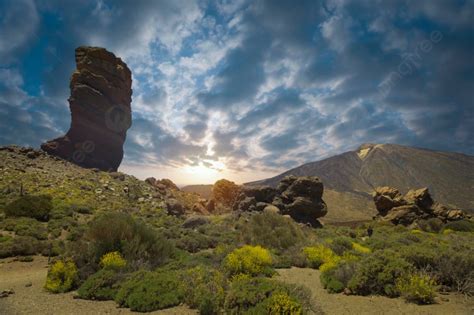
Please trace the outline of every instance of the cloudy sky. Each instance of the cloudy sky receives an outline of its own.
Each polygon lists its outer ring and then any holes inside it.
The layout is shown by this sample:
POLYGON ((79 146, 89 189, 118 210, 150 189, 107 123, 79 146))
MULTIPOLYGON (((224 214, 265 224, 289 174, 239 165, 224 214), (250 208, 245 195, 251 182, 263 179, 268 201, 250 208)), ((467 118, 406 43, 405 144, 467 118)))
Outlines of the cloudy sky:
POLYGON ((122 170, 140 177, 168 177, 179 184, 209 183, 223 177, 242 182, 264 178, 301 164, 353 149, 363 142, 394 143, 474 154, 474 0, 378 1, 351 0, 293 1, 228 1, 224 0, 204 1, 44 1, 0 0, 0 145, 13 143, 38 147, 43 141, 65 134, 71 121, 68 106, 69 79, 74 67, 74 49, 81 45, 103 46, 127 62, 133 73, 133 126, 128 132, 122 170))

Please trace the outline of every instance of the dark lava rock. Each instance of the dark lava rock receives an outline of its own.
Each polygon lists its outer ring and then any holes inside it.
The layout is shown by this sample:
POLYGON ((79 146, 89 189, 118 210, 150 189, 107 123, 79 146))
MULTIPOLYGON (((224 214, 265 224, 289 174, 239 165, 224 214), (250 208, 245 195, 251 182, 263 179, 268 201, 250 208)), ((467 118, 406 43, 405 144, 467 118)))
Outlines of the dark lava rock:
POLYGON ((99 169, 103 171, 117 171, 123 157, 123 146, 126 136, 126 131, 131 127, 131 107, 132 85, 131 72, 125 63, 114 55, 103 48, 93 47, 78 47, 75 52, 75 57, 77 68, 72 75, 70 83, 71 94, 69 101, 71 113, 71 125, 69 131, 62 137, 54 139, 42 144, 41 148, 49 154, 68 160, 82 167, 99 169))

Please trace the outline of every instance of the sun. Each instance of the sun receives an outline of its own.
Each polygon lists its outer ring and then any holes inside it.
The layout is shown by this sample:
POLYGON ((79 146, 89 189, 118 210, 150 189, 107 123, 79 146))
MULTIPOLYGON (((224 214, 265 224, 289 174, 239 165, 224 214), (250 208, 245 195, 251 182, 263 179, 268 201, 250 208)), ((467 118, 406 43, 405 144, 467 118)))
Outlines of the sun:
POLYGON ((183 168, 183 171, 191 177, 193 182, 199 182, 205 184, 209 184, 213 183, 218 180, 222 178, 222 174, 226 169, 225 164, 221 162, 217 161, 207 160, 199 161, 197 165, 187 166, 183 168))

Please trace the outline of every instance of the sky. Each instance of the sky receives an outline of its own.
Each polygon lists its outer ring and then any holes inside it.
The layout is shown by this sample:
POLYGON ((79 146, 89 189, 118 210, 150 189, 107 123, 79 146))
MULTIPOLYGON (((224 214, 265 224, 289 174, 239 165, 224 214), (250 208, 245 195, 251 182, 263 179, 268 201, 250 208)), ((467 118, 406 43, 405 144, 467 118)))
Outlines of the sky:
POLYGON ((127 63, 133 74, 133 126, 128 130, 124 157, 120 170, 140 177, 170 178, 178 184, 207 184, 224 177, 239 183, 266 178, 291 168, 357 148, 362 143, 393 143, 474 155, 474 0, 443 0, 397 1, 385 0, 259 1, 229 0, 111 1, 56 1, 0 0, 0 145, 14 144, 38 147, 43 141, 63 135, 70 126, 69 97, 69 80, 74 68, 74 49, 80 45, 101 46, 114 53, 127 63))

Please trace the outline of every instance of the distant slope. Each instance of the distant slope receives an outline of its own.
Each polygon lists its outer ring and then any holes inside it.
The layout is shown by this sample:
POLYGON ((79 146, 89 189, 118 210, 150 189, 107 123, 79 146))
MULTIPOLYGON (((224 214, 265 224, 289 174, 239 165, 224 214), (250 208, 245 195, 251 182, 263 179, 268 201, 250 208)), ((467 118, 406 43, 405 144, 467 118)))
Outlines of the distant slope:
POLYGON ((320 177, 325 186, 325 198, 329 208, 328 220, 344 221, 348 218, 352 219, 363 217, 367 218, 376 213, 371 201, 370 195, 374 187, 386 185, 396 187, 404 193, 410 189, 425 186, 429 188, 436 201, 470 211, 474 213, 474 156, 457 153, 436 151, 392 144, 364 144, 355 151, 351 151, 316 162, 312 162, 290 170, 275 177, 257 182, 249 183, 249 185, 266 185, 275 186, 284 176, 293 175, 301 176, 308 175, 320 177))
POLYGON ((212 193, 212 189, 213 185, 209 184, 210 185, 190 185, 182 187, 181 190, 182 191, 189 193, 196 193, 202 197, 206 199, 209 199, 212 193))

